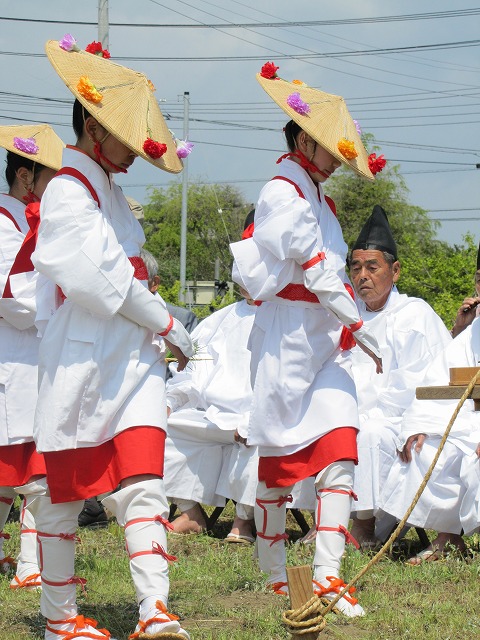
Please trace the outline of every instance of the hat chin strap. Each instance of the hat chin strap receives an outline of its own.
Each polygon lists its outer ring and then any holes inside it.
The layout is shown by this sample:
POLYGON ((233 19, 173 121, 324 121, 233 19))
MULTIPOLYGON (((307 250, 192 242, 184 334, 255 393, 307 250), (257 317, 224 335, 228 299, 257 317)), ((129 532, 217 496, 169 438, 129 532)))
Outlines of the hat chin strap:
POLYGON ((98 164, 102 165, 101 164, 101 160, 110 168, 122 173, 127 173, 127 169, 125 169, 113 163, 102 153, 101 146, 110 134, 108 131, 101 141, 95 141, 93 151, 97 160, 98 164))
POLYGON ((318 173, 327 179, 329 175, 320 170, 317 166, 306 157, 298 148, 295 152, 289 152, 283 155, 278 159, 276 163, 278 164, 282 161, 287 158, 298 158, 300 166, 304 169, 313 173, 318 173))

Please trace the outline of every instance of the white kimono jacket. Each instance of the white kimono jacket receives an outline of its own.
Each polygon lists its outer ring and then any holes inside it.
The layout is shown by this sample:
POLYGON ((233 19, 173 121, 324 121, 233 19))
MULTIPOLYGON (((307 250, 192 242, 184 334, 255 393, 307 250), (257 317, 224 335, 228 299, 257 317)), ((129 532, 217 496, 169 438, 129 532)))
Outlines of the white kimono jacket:
MULTIPOLYGON (((0 446, 19 444, 32 441, 34 412, 37 395, 37 368, 39 339, 34 325, 35 313, 27 309, 14 298, 2 298, 0 300, 0 446)), ((25 205, 11 196, 0 194, 0 206, 11 214, 20 230, 15 225, 6 215, 0 213, 0 294, 3 293, 8 275, 28 228, 25 216, 25 205)))
POLYGON ((248 443, 259 448, 259 456, 281 456, 295 453, 337 427, 349 426, 358 427, 358 416, 355 389, 350 368, 349 352, 340 352, 339 343, 342 325, 335 315, 318 303, 285 300, 276 296, 288 283, 304 283, 302 265, 319 252, 325 253, 325 269, 331 271, 339 296, 347 295, 342 283, 346 281, 345 270, 346 246, 339 223, 326 201, 320 186, 316 187, 307 174, 298 164, 285 159, 277 168, 277 174, 286 177, 300 187, 306 199, 300 197, 294 186, 282 180, 271 180, 261 191, 255 214, 255 230, 252 238, 231 245, 234 258, 233 279, 250 293, 254 299, 264 301, 257 311, 250 341, 252 355, 253 401, 249 427, 241 435, 248 438, 248 443))
POLYGON ((154 340, 154 332, 163 330, 153 325, 152 319, 165 304, 159 296, 153 297, 144 283, 133 278, 134 270, 128 258, 138 255, 144 240, 143 230, 131 212, 122 191, 100 167, 85 154, 68 147, 64 152, 63 166, 76 168, 89 180, 100 201, 100 209, 86 187, 76 179, 67 175, 56 177, 49 183, 41 202, 41 221, 36 249, 32 257, 36 269, 61 288, 67 298, 49 321, 41 343, 39 358, 39 394, 33 435, 39 451, 44 452, 93 446, 104 443, 126 428, 140 424, 166 429, 166 412, 164 392, 164 363, 163 342, 154 340))
POLYGON ((384 308, 377 312, 368 311, 362 300, 358 303, 364 322, 376 337, 382 354, 383 374, 376 374, 374 362, 357 346, 352 351, 352 368, 357 390, 360 419, 360 431, 357 439, 359 462, 355 469, 354 493, 359 497, 354 509, 359 511, 377 509, 380 490, 384 485, 392 465, 397 456, 395 438, 399 433, 402 416, 414 399, 416 387, 421 384, 427 368, 435 356, 452 340, 443 322, 428 304, 422 300, 398 293, 396 286, 392 291, 384 308))
POLYGON ((255 447, 246 448, 233 441, 234 430, 248 425, 252 392, 250 382, 250 355, 247 345, 254 319, 256 307, 241 301, 217 311, 200 323, 193 331, 191 336, 197 346, 197 353, 184 372, 174 374, 167 384, 167 403, 172 410, 169 420, 169 435, 166 442, 164 479, 167 495, 172 498, 179 498, 221 507, 227 498, 253 506, 256 492, 258 459, 255 447))
MULTIPOLYGON (((474 451, 480 442, 480 412, 474 411, 473 400, 467 400, 458 415, 444 449, 428 484, 409 520, 410 524, 446 532, 459 533, 463 527, 466 533, 471 532, 480 522, 479 502, 480 492, 478 483, 480 462, 474 451)), ((398 457, 393 465, 381 495, 380 505, 383 511, 401 518, 409 505, 435 453, 442 436, 457 404, 458 400, 415 400, 404 414, 397 443, 400 450, 410 435, 425 433, 427 438, 420 453, 412 452, 412 462, 403 464, 398 457)), ((448 345, 431 363, 421 386, 448 385, 450 367, 480 366, 480 318, 476 320, 448 345)))

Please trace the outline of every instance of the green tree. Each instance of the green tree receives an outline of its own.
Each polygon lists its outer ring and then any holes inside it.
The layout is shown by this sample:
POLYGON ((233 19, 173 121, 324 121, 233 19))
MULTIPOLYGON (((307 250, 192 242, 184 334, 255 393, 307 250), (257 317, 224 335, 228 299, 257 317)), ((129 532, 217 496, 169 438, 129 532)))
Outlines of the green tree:
MULTIPOLYGON (((215 272, 215 260, 219 260, 219 280, 230 280, 232 258, 229 249, 229 243, 240 239, 245 218, 250 208, 238 190, 230 185, 207 185, 191 184, 188 189, 187 244, 187 253, 186 274, 188 280, 213 280, 215 272)), ((150 200, 144 208, 145 221, 144 228, 147 240, 146 248, 158 258, 161 280, 169 288, 179 278, 180 234, 182 188, 181 184, 171 184, 167 189, 153 189, 150 194, 150 200)))

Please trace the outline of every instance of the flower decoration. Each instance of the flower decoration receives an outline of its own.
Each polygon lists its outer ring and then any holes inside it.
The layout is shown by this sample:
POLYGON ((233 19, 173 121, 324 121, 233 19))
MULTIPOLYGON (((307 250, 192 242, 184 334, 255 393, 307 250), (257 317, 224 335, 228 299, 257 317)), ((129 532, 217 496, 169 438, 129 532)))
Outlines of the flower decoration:
POLYGON ((306 83, 298 79, 294 79, 293 81, 292 79, 292 84, 294 84, 300 86, 306 86, 306 83))
POLYGON ((346 138, 341 138, 337 145, 338 149, 343 156, 348 160, 352 160, 358 156, 358 152, 356 151, 354 143, 346 138))
POLYGON ((260 74, 263 77, 267 79, 274 79, 278 78, 276 71, 280 68, 277 66, 272 62, 267 62, 262 66, 260 74))
POLYGON ((27 138, 13 137, 13 146, 18 150, 24 153, 33 155, 38 154, 39 148, 34 138, 27 138))
POLYGON ((375 153, 371 153, 368 157, 368 164, 369 168, 373 175, 374 175, 382 171, 386 164, 386 161, 383 154, 377 157, 375 153))
POLYGON ((152 93, 156 91, 156 88, 154 84, 148 78, 147 83, 149 88, 152 92, 152 93))
POLYGON ((96 88, 87 76, 82 76, 79 81, 77 85, 77 90, 83 97, 92 102, 97 103, 101 102, 103 96, 96 88))
POLYGON ((108 50, 102 48, 102 44, 99 42, 93 41, 85 47, 85 51, 102 57, 108 59, 110 58, 110 54, 108 50))
POLYGON ((286 101, 288 105, 295 111, 301 115, 307 115, 311 110, 309 105, 302 100, 299 93, 295 92, 288 96, 286 101))
POLYGON ((79 47, 77 46, 77 42, 75 38, 70 34, 65 34, 63 38, 59 41, 59 46, 63 49, 68 52, 75 51, 80 51, 79 47))
POLYGON ((146 154, 153 159, 158 159, 166 153, 167 149, 167 145, 163 143, 158 142, 154 140, 150 137, 148 137, 143 144, 143 149, 146 154))
POLYGON ((194 146, 194 144, 185 140, 186 141, 178 140, 176 141, 177 147, 177 148, 176 152, 178 157, 182 159, 187 157, 191 152, 194 146))
POLYGON ((362 135, 362 130, 360 125, 358 121, 354 119, 353 121, 355 125, 357 132, 360 135, 362 135))

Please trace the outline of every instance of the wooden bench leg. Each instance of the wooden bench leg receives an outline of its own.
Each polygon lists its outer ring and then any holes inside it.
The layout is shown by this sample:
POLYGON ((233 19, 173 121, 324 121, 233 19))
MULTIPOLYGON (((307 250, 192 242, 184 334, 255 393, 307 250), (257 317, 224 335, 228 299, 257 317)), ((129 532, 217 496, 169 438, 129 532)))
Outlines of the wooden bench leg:
POLYGON ((289 509, 294 518, 301 529, 303 534, 304 535, 305 535, 309 532, 310 528, 302 512, 298 509, 292 508, 293 509, 289 509))

